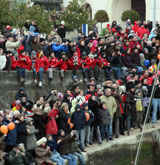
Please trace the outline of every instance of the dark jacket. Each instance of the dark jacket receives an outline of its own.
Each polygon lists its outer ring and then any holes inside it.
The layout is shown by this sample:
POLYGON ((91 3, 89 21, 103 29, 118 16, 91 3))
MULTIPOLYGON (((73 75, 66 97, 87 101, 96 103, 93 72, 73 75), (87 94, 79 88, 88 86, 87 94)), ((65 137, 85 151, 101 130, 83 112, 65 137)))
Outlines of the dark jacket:
POLYGON ((160 99, 160 87, 158 86, 156 86, 154 97, 155 98, 160 99))
POLYGON ((8 133, 5 140, 6 144, 10 146, 15 146, 17 141, 17 128, 16 128, 12 130, 8 132, 8 133))
POLYGON ((16 100, 21 100, 23 98, 21 97, 26 97, 27 99, 27 94, 25 93, 24 88, 20 88, 16 95, 16 100), (24 91, 23 92, 23 93, 20 92, 24 91))
POLYGON ((17 125, 17 144, 24 143, 25 145, 26 141, 26 136, 27 134, 26 129, 26 125, 25 121, 21 122, 17 125))
POLYGON ((97 115, 98 120, 98 124, 101 125, 108 125, 110 123, 111 117, 109 111, 105 109, 101 108, 99 108, 98 113, 98 117, 97 115))
POLYGON ((16 153, 13 149, 9 154, 8 159, 8 165, 14 165, 12 164, 19 165, 28 165, 29 164, 28 161, 27 157, 22 155, 20 152, 16 157, 16 153))
POLYGON ((119 67, 123 66, 121 58, 121 56, 117 55, 115 57, 114 55, 111 59, 111 66, 115 67, 119 67))
POLYGON ((60 144, 59 143, 58 152, 63 155, 71 153, 78 152, 80 151, 79 147, 76 141, 76 136, 66 135, 68 136, 63 137, 59 137, 60 140, 62 140, 60 144))
POLYGON ((122 56, 122 60, 125 66, 129 68, 131 68, 133 66, 132 59, 131 55, 126 53, 125 56, 122 56))
POLYGON ((68 121, 70 117, 70 114, 66 114, 63 110, 59 113, 59 117, 56 121, 58 126, 59 131, 61 129, 65 131, 67 135, 71 130, 70 129, 70 127, 68 121))
POLYGON ((126 98, 125 111, 126 116, 131 116, 135 113, 133 112, 136 112, 135 102, 134 98, 134 94, 132 93, 128 93, 126 98))
POLYGON ((115 95, 114 96, 114 97, 116 101, 117 105, 117 109, 115 113, 115 117, 117 118, 121 117, 121 111, 120 106, 122 106, 122 102, 121 97, 117 94, 115 95))
POLYGON ((80 106, 76 106, 76 111, 72 114, 71 121, 74 125, 74 129, 77 130, 83 129, 85 126, 86 121, 86 117, 84 112, 81 108, 78 112, 77 109, 81 107, 80 106))
POLYGON ((92 111, 94 115, 94 119, 93 124, 95 125, 99 124, 99 120, 98 122, 99 119, 98 114, 99 116, 98 112, 99 108, 99 104, 98 101, 95 101, 90 98, 88 102, 89 109, 91 109, 91 111, 92 111))
POLYGON ((34 114, 33 118, 34 122, 35 129, 36 128, 39 132, 37 134, 37 138, 39 139, 45 136, 46 135, 45 130, 45 126, 47 123, 48 119, 47 115, 43 114, 42 115, 38 114, 34 114))
POLYGON ((140 61, 140 57, 138 53, 134 53, 130 56, 132 56, 132 63, 136 66, 141 66, 140 61))

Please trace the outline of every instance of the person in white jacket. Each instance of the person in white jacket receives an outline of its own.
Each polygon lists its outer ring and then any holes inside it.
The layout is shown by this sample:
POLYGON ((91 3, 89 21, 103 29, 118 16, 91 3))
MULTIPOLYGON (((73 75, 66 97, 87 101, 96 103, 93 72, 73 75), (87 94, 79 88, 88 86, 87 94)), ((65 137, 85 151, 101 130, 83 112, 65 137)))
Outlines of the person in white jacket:
POLYGON ((21 43, 21 39, 19 37, 18 41, 14 41, 14 37, 11 35, 9 35, 7 41, 5 45, 6 46, 6 50, 9 51, 13 52, 19 47, 21 43))
POLYGON ((4 53, 3 54, 3 50, 4 49, 0 48, 0 70, 3 70, 4 69, 6 65, 7 59, 4 53))

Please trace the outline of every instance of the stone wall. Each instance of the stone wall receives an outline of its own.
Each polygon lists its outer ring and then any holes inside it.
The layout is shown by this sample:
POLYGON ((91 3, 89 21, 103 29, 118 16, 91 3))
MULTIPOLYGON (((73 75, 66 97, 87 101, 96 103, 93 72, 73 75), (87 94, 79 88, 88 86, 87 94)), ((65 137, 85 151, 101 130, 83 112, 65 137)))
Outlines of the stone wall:
MULTIPOLYGON (((33 73, 31 72, 26 72, 26 80, 24 88, 25 88, 28 95, 33 101, 39 96, 47 95, 50 90, 52 89, 56 89, 60 91, 64 91, 65 89, 69 89, 72 85, 73 84, 72 79, 72 71, 69 71, 65 72, 65 76, 63 81, 62 82, 59 76, 59 71, 55 71, 54 74, 53 72, 54 78, 50 84, 48 81, 48 76, 46 72, 44 75, 43 87, 42 88, 38 88, 33 82, 33 73)), ((0 109, 10 106, 8 105, 14 100, 17 90, 21 87, 18 83, 17 79, 17 75, 16 71, 7 72, 5 71, 0 71, 0 109)), ((104 73, 100 71, 99 78, 102 82, 104 79, 104 73)), ((77 74, 82 81, 83 77, 81 71, 78 71, 77 74)), ((84 88, 84 84, 80 85, 84 88)))

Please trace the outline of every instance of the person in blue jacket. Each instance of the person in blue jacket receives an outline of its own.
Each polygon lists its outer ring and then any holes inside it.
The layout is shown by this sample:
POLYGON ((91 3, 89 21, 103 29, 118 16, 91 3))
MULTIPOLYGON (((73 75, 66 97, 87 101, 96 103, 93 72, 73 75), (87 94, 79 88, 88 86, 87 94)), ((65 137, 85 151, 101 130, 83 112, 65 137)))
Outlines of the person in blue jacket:
POLYGON ((76 130, 79 141, 81 151, 84 152, 85 152, 85 130, 86 118, 84 110, 83 111, 78 103, 75 109, 75 111, 72 115, 71 120, 72 124, 73 122, 74 128, 72 129, 76 130))
POLYGON ((60 56, 61 52, 65 52, 65 54, 68 50, 68 47, 67 42, 65 42, 61 44, 57 41, 57 42, 52 44, 51 46, 53 51, 55 52, 55 56, 58 57, 60 56))

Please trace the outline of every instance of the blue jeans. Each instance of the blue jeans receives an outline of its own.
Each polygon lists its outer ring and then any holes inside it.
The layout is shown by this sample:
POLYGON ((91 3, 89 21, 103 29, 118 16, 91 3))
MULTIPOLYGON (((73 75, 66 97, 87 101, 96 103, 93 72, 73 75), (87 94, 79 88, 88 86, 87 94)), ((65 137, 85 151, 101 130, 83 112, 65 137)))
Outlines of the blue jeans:
POLYGON ((153 107, 152 116, 152 123, 156 123, 157 121, 157 116, 158 108, 160 108, 160 99, 158 98, 153 98, 152 103, 153 107))
POLYGON ((76 130, 77 131, 77 135, 79 140, 80 148, 83 149, 85 148, 85 127, 84 129, 76 130))
POLYGON ((20 78, 24 78, 25 80, 25 69, 23 68, 19 68, 18 66, 17 71, 18 75, 20 78))
POLYGON ((34 70, 33 68, 33 74, 35 80, 38 76, 38 80, 41 81, 43 80, 43 74, 44 70, 45 69, 41 68, 40 67, 39 72, 36 72, 35 68, 34 70))
POLYGON ((109 137, 109 132, 108 131, 109 125, 107 124, 102 125, 100 126, 101 136, 103 140, 106 139, 110 138, 109 137))
POLYGON ((79 161, 79 165, 85 165, 86 164, 85 161, 84 157, 81 153, 75 152, 74 155, 78 157, 79 161))
POLYGON ((63 158, 68 160, 68 165, 77 165, 78 164, 78 160, 77 156, 76 156, 72 154, 69 154, 61 156, 63 157, 63 158))
POLYGON ((113 120, 111 118, 110 122, 106 127, 106 131, 108 134, 108 138, 111 138, 113 133, 112 128, 113 120))
POLYGON ((115 73, 115 77, 118 79, 120 79, 122 76, 121 68, 119 67, 112 67, 112 69, 115 73))
POLYGON ((91 129, 90 125, 86 125, 88 126, 85 126, 85 143, 88 144, 90 143, 91 129))
POLYGON ((127 116, 126 119, 126 123, 127 131, 130 131, 131 125, 131 116, 127 116))
POLYGON ((94 130, 95 130, 97 137, 98 143, 102 143, 102 138, 100 130, 100 126, 98 125, 94 125, 96 126, 92 126, 91 129, 90 142, 93 143, 94 130))
POLYGON ((54 151, 53 152, 50 159, 54 162, 56 162, 57 165, 65 165, 65 161, 57 151, 56 150, 54 151))

